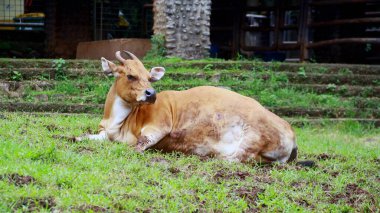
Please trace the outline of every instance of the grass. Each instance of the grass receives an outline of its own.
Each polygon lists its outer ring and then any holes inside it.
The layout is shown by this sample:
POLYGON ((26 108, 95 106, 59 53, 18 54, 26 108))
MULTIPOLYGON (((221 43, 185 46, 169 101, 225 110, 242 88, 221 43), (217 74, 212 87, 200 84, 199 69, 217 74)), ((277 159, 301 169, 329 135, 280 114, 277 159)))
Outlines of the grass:
POLYGON ((380 130, 353 122, 296 128, 301 159, 316 160, 316 167, 306 168, 292 164, 288 165, 261 166, 227 162, 214 159, 201 159, 196 156, 187 156, 178 153, 164 154, 154 151, 150 151, 140 154, 124 144, 105 141, 84 141, 76 144, 69 139, 72 136, 96 130, 100 117, 85 115, 2 113, 0 119, 0 212, 19 211, 115 211, 140 212, 147 211, 172 212, 215 211, 235 212, 259 210, 267 212, 280 211, 292 212, 297 211, 335 212, 350 211, 378 211, 380 201, 380 130))

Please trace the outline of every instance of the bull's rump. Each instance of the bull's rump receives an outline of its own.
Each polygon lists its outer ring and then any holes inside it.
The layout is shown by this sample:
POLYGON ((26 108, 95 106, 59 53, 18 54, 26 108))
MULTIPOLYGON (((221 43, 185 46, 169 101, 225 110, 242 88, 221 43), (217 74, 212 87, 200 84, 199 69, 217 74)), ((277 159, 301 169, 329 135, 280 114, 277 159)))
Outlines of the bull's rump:
POLYGON ((246 97, 232 91, 220 88, 207 86, 202 86, 183 91, 167 91, 163 92, 158 95, 157 101, 164 100, 169 101, 170 105, 173 109, 171 133, 159 142, 154 148, 169 151, 173 150, 202 155, 213 155, 220 156, 224 158, 239 158, 240 161, 243 155, 248 152, 253 152, 280 145, 283 137, 294 137, 289 124, 285 121, 266 109, 254 99, 246 97))

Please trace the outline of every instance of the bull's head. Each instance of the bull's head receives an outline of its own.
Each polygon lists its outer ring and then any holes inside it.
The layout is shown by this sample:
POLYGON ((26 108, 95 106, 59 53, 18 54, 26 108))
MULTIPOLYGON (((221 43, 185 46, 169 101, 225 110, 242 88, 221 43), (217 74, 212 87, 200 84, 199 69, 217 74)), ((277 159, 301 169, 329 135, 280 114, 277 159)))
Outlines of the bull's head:
POLYGON ((156 99, 156 91, 152 88, 151 83, 157 81, 163 77, 165 70, 163 67, 155 67, 151 69, 150 73, 147 71, 141 61, 134 55, 127 51, 122 51, 132 59, 125 59, 121 56, 121 52, 117 51, 115 55, 122 65, 117 65, 110 61, 102 57, 101 60, 103 70, 107 75, 111 75, 116 77, 115 83, 114 85, 118 96, 128 103, 132 105, 146 103, 154 103, 156 99))

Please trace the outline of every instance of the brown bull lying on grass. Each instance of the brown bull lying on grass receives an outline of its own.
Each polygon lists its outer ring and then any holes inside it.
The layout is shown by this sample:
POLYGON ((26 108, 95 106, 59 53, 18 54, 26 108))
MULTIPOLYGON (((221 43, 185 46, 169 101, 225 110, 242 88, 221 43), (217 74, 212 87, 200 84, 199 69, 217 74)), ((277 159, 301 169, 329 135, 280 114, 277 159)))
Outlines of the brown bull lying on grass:
POLYGON ((122 64, 118 66, 104 58, 101 59, 102 67, 106 74, 115 76, 116 80, 110 89, 106 100, 103 119, 100 124, 100 133, 96 135, 86 135, 75 138, 79 140, 86 139, 120 141, 136 147, 137 151, 143 151, 149 148, 157 149, 166 152, 175 151, 202 156, 211 156, 232 161, 245 162, 255 160, 259 162, 272 162, 276 161, 284 163, 294 160, 297 156, 297 146, 295 140, 295 135, 289 123, 266 109, 255 100, 225 89, 207 86, 197 87, 183 91, 165 91, 157 94, 150 84, 164 76, 165 69, 161 67, 153 67, 149 73, 139 59, 131 53, 124 51, 132 59, 123 59, 119 50, 115 55, 122 64))

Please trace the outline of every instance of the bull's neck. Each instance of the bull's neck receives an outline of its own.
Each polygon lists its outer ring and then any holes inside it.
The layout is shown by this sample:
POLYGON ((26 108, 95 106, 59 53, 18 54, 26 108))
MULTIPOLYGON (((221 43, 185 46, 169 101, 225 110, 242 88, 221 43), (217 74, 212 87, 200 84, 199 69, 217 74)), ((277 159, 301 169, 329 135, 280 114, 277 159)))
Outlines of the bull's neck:
POLYGON ((132 109, 132 107, 126 102, 123 99, 116 95, 114 101, 113 106, 112 104, 111 117, 110 126, 113 127, 120 127, 123 123, 130 113, 132 109))

